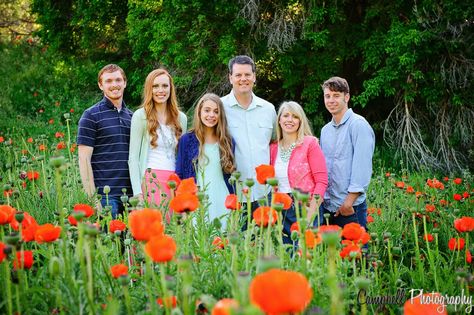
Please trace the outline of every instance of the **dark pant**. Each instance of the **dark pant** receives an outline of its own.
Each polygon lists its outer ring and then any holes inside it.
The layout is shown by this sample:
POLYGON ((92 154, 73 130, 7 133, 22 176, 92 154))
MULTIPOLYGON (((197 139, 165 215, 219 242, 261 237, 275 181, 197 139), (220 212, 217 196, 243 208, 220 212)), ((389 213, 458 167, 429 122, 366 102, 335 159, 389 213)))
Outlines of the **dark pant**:
POLYGON ((326 220, 323 215, 327 213, 330 215, 328 220, 330 225, 337 225, 341 227, 349 223, 353 222, 358 223, 362 226, 367 230, 367 204, 365 200, 364 202, 356 206, 353 206, 355 213, 348 216, 344 216, 340 214, 336 217, 335 212, 331 212, 325 208, 321 203, 320 210, 320 220, 319 225, 326 224, 326 220))
POLYGON ((108 205, 107 202, 107 197, 106 199, 104 195, 101 200, 101 202, 103 209, 107 206, 107 205, 111 207, 111 214, 113 219, 116 219, 118 215, 123 214, 124 210, 125 210, 124 205, 120 199, 120 196, 109 196, 108 199, 108 205))
MULTIPOLYGON (((246 231, 248 228, 248 219, 247 217, 248 213, 247 209, 244 209, 242 213, 241 218, 242 226, 241 231, 246 231)), ((253 220, 253 214, 255 210, 259 207, 258 201, 253 201, 251 204, 251 210, 250 214, 251 216, 251 220, 253 220)), ((242 204, 245 208, 247 204, 247 203, 246 202, 242 204)))

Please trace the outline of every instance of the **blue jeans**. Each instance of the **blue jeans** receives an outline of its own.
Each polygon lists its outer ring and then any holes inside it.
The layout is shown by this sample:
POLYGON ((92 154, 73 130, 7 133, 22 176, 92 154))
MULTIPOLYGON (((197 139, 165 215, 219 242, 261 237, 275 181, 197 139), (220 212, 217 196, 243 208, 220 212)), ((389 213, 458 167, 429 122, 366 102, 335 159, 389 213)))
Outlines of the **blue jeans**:
MULTIPOLYGON (((124 210, 125 210, 124 205, 120 199, 121 196, 108 196, 108 206, 111 206, 111 214, 113 219, 116 219, 118 215, 123 214, 124 210)), ((106 207, 107 205, 107 199, 104 195, 101 200, 101 203, 104 210, 105 205, 106 207)))
MULTIPOLYGON (((337 217, 334 216, 336 212, 331 212, 325 208, 321 203, 320 210, 320 220, 319 225, 326 224, 326 221, 323 215, 326 213, 330 214, 329 220, 329 224, 333 225, 337 225, 341 227, 349 223, 353 222, 358 223, 362 226, 367 230, 367 202, 365 201, 357 206, 353 206, 355 213, 351 215, 347 216, 338 215, 337 217)), ((315 224, 316 226, 316 221, 315 224)))

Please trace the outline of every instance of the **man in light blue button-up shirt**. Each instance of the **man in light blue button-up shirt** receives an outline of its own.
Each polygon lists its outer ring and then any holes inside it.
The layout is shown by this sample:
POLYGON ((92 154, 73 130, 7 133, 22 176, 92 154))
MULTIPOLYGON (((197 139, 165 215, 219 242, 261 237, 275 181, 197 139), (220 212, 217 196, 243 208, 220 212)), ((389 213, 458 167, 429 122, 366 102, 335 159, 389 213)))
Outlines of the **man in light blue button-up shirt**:
POLYGON ((256 200, 266 195, 265 186, 259 184, 256 180, 256 173, 255 168, 261 164, 269 164, 270 155, 269 150, 269 144, 274 133, 274 128, 276 121, 276 113, 274 105, 263 99, 258 97, 253 93, 253 89, 256 78, 256 69, 254 61, 249 56, 237 56, 229 61, 229 79, 232 86, 232 91, 227 95, 221 98, 223 103, 230 133, 236 143, 235 153, 236 169, 241 173, 242 179, 253 178, 255 181, 255 185, 252 189, 252 198, 253 204, 252 209, 256 207, 256 200))
POLYGON ((321 132, 320 145, 326 159, 329 181, 323 203, 320 208, 321 222, 325 219, 321 216, 325 213, 329 213, 329 224, 336 224, 342 227, 347 223, 357 222, 366 228, 367 205, 366 200, 366 192, 370 182, 372 171, 372 160, 375 144, 375 135, 370 125, 365 119, 348 108, 348 104, 350 97, 348 83, 344 78, 332 77, 323 83, 324 100, 326 108, 332 115, 332 120, 324 126, 321 132))

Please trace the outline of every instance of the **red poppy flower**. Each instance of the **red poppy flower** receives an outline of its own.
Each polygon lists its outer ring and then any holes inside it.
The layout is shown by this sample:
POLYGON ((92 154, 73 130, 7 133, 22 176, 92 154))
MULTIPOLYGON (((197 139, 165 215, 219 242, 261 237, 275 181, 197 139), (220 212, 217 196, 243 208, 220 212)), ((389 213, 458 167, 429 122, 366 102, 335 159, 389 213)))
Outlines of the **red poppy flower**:
POLYGON ((426 204, 428 205, 425 205, 425 208, 427 212, 432 212, 436 210, 436 209, 435 205, 430 204, 426 204))
POLYGON ((30 269, 32 266, 34 261, 33 256, 33 252, 28 250, 24 251, 19 251, 16 253, 16 257, 13 263, 14 269, 30 269))
POLYGON ((360 247, 354 244, 351 244, 346 246, 340 251, 340 257, 342 258, 351 259, 351 253, 355 253, 357 259, 361 257, 361 251, 360 247))
POLYGON ((431 234, 425 234, 424 236, 424 240, 428 242, 432 242, 434 239, 433 235, 431 234))
POLYGON ((253 214, 253 218, 258 226, 267 226, 269 223, 273 225, 277 220, 278 213, 275 210, 268 206, 260 206, 255 210, 253 214))
POLYGON ((41 151, 45 151, 46 149, 45 145, 44 144, 40 144, 38 148, 40 152, 41 151))
POLYGON ((14 208, 8 205, 0 205, 0 225, 4 225, 12 222, 13 218, 14 218, 15 210, 14 208))
POLYGON ((119 220, 112 220, 109 225, 109 230, 112 234, 113 233, 117 231, 124 231, 126 227, 126 224, 123 222, 119 220))
POLYGON ((261 164, 255 168, 256 170, 256 177, 258 182, 263 185, 266 184, 266 180, 269 178, 275 177, 275 170, 273 166, 264 164, 261 164))
POLYGON ((85 217, 89 217, 93 215, 94 213, 94 209, 90 206, 86 204, 76 204, 73 209, 73 211, 78 212, 83 212, 85 216, 85 217))
POLYGON ((0 263, 4 262, 3 261, 7 256, 4 252, 4 251, 6 247, 6 245, 0 241, 0 263))
POLYGON ((461 233, 465 232, 469 232, 474 230, 474 218, 472 217, 463 217, 459 219, 456 219, 454 222, 454 226, 457 231, 461 233))
POLYGON ((462 179, 460 178, 456 178, 454 179, 453 180, 454 184, 459 185, 462 183, 462 179))
POLYGON ((448 204, 448 203, 445 199, 441 199, 439 202, 441 206, 447 206, 448 204))
POLYGON ((50 119, 48 122, 49 124, 53 124, 54 123, 54 119, 50 119))
POLYGON ((270 270, 256 275, 251 282, 249 288, 249 294, 251 302, 267 314, 286 314, 303 312, 311 300, 313 293, 308 281, 305 276, 297 272, 277 269, 270 270))
POLYGON ((367 223, 373 223, 374 222, 374 218, 372 216, 368 215, 367 216, 367 223))
POLYGON ((447 182, 448 180, 449 182, 449 177, 445 176, 443 179, 443 181, 447 182))
POLYGON ((386 176, 387 178, 391 176, 391 173, 390 172, 386 172, 385 174, 385 178, 386 176))
POLYGON ((182 193, 173 198, 170 202, 169 207, 171 210, 177 213, 183 213, 192 212, 196 210, 199 206, 199 201, 198 197, 194 194, 186 193, 182 193))
POLYGON ((441 301, 439 293, 429 293, 427 294, 419 295, 409 299, 405 302, 404 307, 404 315, 446 315, 448 314, 443 304, 436 304, 435 301, 441 301))
POLYGON ((189 178, 181 181, 176 191, 176 196, 183 194, 196 194, 198 191, 197 185, 196 184, 194 178, 189 178))
POLYGON ((451 238, 448 243, 448 248, 452 251, 458 250, 462 250, 464 248, 465 244, 465 240, 462 238, 456 239, 458 238, 451 238))
POLYGON ((469 192, 465 191, 462 196, 463 196, 464 199, 466 199, 470 197, 470 196, 469 192))
POLYGON ((111 266, 110 271, 113 277, 115 278, 119 278, 120 276, 124 276, 128 275, 128 268, 126 265, 122 264, 116 264, 118 265, 111 266))
POLYGON ((56 147, 58 151, 59 150, 62 150, 66 148, 66 144, 62 141, 58 143, 56 147))
POLYGON ((342 236, 346 239, 355 241, 360 239, 363 234, 365 230, 360 224, 356 223, 353 222, 345 225, 342 231, 342 236))
POLYGON ((287 194, 285 193, 277 192, 273 194, 274 201, 275 205, 276 203, 280 203, 283 204, 283 209, 287 210, 288 209, 291 207, 292 203, 293 202, 291 197, 287 194))
POLYGON ((3 143, 4 141, 4 137, 2 136, 0 136, 0 143, 3 143))
POLYGON ((403 181, 397 181, 395 184, 396 187, 402 189, 404 188, 405 184, 403 181))
POLYGON ((69 217, 67 218, 69 222, 72 226, 77 226, 77 222, 78 223, 76 219, 75 220, 74 216, 70 215, 71 216, 67 216, 69 217))
MULTIPOLYGON (((23 220, 21 224, 22 225, 22 229, 24 229, 32 225, 38 226, 36 225, 38 225, 35 219, 27 212, 23 212, 23 220)), ((16 231, 20 230, 19 229, 19 224, 14 215, 13 218, 10 223, 11 227, 16 231)))
POLYGON ((233 210, 238 210, 241 208, 241 204, 239 203, 237 195, 233 194, 228 194, 225 200, 225 205, 226 209, 233 210))
POLYGON ((225 242, 218 236, 216 236, 213 241, 212 244, 216 249, 224 249, 227 244, 228 244, 228 240, 226 238, 225 242))
POLYGON ((39 173, 36 171, 28 171, 27 173, 27 177, 29 181, 33 181, 38 179, 39 177, 39 173))
POLYGON ((156 235, 162 235, 164 232, 164 228, 162 220, 162 214, 157 210, 146 208, 145 209, 133 211, 129 216, 128 224, 133 237, 139 241, 148 241, 152 237, 156 235))
POLYGON ((410 194, 415 193, 415 191, 413 187, 411 186, 407 186, 406 191, 406 192, 410 194))
POLYGON ((36 242, 40 244, 44 242, 52 242, 58 239, 61 233, 61 227, 52 225, 53 224, 48 223, 47 224, 41 225, 36 228, 35 235, 34 237, 36 242))
POLYGON ((4 189, 3 194, 5 198, 9 197, 13 195, 13 189, 8 189, 10 190, 5 190, 4 189))
MULTIPOLYGON (((170 181, 174 181, 176 183, 176 187, 178 187, 180 185, 181 181, 179 177, 176 173, 172 173, 169 177, 167 182, 169 183, 170 181)), ((168 188, 172 189, 169 187, 168 187, 168 188)))
POLYGON ((176 244, 173 238, 167 235, 157 236, 153 237, 149 240, 145 246, 145 251, 148 256, 155 262, 167 262, 173 259, 176 252, 176 244))
POLYGON ((322 225, 318 228, 318 232, 323 234, 326 233, 331 233, 338 232, 338 234, 341 230, 341 227, 337 225, 322 225))
POLYGON ((294 222, 291 226, 290 228, 290 232, 291 232, 295 231, 299 233, 299 231, 300 231, 298 222, 294 222))
POLYGON ((220 300, 215 304, 213 309, 211 315, 229 315, 233 314, 232 310, 234 310, 238 309, 239 305, 238 301, 234 299, 229 298, 225 298, 220 300))
POLYGON ((162 307, 171 308, 175 308, 177 305, 177 297, 175 296, 171 296, 167 297, 163 300, 162 298, 159 298, 155 301, 162 307))
POLYGON ((64 137, 64 133, 60 132, 56 132, 55 134, 55 138, 63 138, 64 137))
POLYGON ((466 250, 466 262, 470 264, 471 262, 472 264, 472 256, 469 250, 466 250))
POLYGON ((458 194, 454 194, 453 197, 454 200, 459 201, 462 199, 462 195, 458 194))

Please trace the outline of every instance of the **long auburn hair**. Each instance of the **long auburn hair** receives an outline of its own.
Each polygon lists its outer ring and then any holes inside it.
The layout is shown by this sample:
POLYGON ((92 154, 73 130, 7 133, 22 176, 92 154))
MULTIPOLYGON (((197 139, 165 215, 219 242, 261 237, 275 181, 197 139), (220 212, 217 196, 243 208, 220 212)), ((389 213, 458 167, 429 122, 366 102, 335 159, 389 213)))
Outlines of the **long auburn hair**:
POLYGON ((277 116, 277 128, 276 133, 278 141, 281 141, 283 137, 282 129, 279 122, 282 114, 285 109, 289 111, 292 114, 296 116, 300 119, 300 124, 297 133, 297 143, 302 143, 304 136, 313 136, 308 120, 303 108, 296 102, 292 101, 288 101, 282 103, 279 108, 277 116))
POLYGON ((179 110, 173 78, 171 76, 165 69, 160 68, 154 70, 149 73, 145 81, 143 96, 143 100, 141 106, 145 110, 147 122, 147 128, 151 138, 150 143, 152 148, 157 147, 157 141, 158 137, 157 130, 159 126, 158 115, 157 109, 153 100, 153 83, 156 77, 163 75, 169 76, 170 84, 170 94, 166 104, 167 118, 166 124, 173 127, 175 134, 176 140, 178 140, 182 133, 182 129, 179 120, 179 110))
POLYGON ((232 150, 232 139, 227 128, 227 122, 222 101, 215 93, 207 93, 199 99, 194 112, 193 125, 190 131, 194 132, 199 142, 199 159, 203 158, 205 161, 207 158, 204 153, 205 135, 205 126, 202 122, 200 116, 203 105, 206 101, 211 101, 217 104, 218 108, 218 122, 214 127, 214 131, 218 139, 221 166, 224 172, 230 174, 235 170, 234 157, 232 150))

